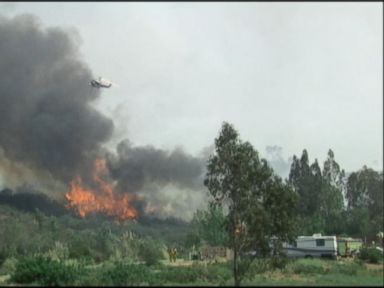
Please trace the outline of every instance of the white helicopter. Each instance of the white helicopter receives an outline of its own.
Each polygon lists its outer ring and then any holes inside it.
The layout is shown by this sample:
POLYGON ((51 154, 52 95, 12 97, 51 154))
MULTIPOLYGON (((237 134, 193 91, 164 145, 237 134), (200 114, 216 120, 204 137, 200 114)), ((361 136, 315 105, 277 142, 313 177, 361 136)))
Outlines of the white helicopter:
POLYGON ((93 79, 90 83, 91 86, 97 88, 109 88, 113 85, 116 86, 118 85, 106 79, 99 77, 97 80, 93 79))

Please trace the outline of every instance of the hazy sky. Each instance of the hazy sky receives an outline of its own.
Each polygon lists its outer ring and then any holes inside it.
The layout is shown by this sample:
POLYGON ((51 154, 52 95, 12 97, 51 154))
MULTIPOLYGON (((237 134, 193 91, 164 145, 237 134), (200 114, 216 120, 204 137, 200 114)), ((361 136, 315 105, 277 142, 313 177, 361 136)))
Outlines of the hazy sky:
POLYGON ((266 155, 266 146, 281 146, 284 160, 307 149, 312 163, 315 156, 322 163, 331 147, 340 166, 348 171, 358 170, 365 164, 373 168, 383 170, 383 3, 185 3, 152 3, 106 3, 48 3, 37 3, 0 3, 0 13, 7 16, 28 13, 36 15, 44 26, 59 26, 69 30, 77 29, 81 55, 95 75, 110 79, 120 85, 103 92, 102 96, 95 105, 114 120, 116 129, 111 147, 119 140, 127 137, 136 145, 148 144, 168 149, 180 146, 195 155, 213 142, 224 120, 235 125, 243 140, 249 140, 262 155, 266 155))

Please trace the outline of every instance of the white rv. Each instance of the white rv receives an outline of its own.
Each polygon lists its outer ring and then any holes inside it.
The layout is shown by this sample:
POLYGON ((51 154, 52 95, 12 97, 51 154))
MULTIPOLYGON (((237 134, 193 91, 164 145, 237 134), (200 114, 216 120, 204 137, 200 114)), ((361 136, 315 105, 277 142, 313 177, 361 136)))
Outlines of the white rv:
POLYGON ((323 236, 320 234, 315 234, 312 236, 299 236, 294 243, 283 243, 283 251, 286 253, 287 257, 294 258, 299 258, 303 257, 308 258, 322 257, 337 259, 337 243, 336 236, 323 236))

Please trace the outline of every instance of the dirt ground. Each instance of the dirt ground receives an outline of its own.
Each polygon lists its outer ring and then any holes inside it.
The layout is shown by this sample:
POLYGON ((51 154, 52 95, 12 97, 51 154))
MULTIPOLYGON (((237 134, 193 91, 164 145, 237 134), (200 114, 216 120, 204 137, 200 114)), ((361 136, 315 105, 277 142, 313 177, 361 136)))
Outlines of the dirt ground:
POLYGON ((377 264, 365 263, 366 268, 370 270, 384 270, 384 266, 383 262, 382 264, 377 264))
MULTIPOLYGON (((194 263, 206 265, 210 263, 214 263, 214 261, 210 260, 199 260, 201 261, 195 260, 191 260, 177 259, 176 262, 171 262, 167 259, 168 260, 164 260, 160 261, 165 265, 170 266, 180 267, 181 266, 190 266, 194 264, 194 263)), ((225 262, 225 260, 219 259, 218 258, 217 262, 225 262)))

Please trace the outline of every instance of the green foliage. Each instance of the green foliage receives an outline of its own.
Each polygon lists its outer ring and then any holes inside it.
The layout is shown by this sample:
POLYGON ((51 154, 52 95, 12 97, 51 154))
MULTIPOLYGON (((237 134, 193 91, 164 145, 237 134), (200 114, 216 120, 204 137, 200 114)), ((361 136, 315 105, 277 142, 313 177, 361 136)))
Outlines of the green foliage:
POLYGON ((78 275, 82 273, 82 267, 71 265, 67 265, 63 262, 40 256, 37 257, 21 259, 17 264, 14 272, 11 276, 11 281, 20 284, 33 284, 33 283, 41 285, 57 286, 61 286, 70 285, 74 283, 78 275))
POLYGON ((383 201, 383 172, 378 172, 365 166, 361 170, 351 173, 348 179, 347 184, 346 195, 348 202, 348 208, 349 214, 352 219, 350 221, 350 227, 363 235, 370 236, 374 236, 380 228, 381 230, 383 226, 384 203, 383 201))
POLYGON ((225 230, 225 216, 222 207, 215 205, 210 205, 206 211, 200 210, 196 211, 193 217, 192 224, 197 232, 197 239, 195 239, 195 245, 199 243, 198 239, 200 238, 206 241, 208 245, 215 246, 228 246, 228 236, 225 230))
POLYGON ((207 266, 204 274, 203 274, 205 278, 208 282, 216 284, 223 285, 229 280, 232 278, 232 274, 230 268, 227 264, 212 264, 207 266))
POLYGON ((346 264, 342 262, 336 262, 336 265, 333 266, 331 272, 336 274, 353 275, 357 275, 358 271, 364 269, 365 269, 364 266, 354 262, 346 264))
POLYGON ((0 270, 0 275, 4 275, 11 274, 16 270, 16 265, 18 261, 16 258, 12 257, 8 258, 6 258, 4 262, 2 264, 0 270))
POLYGON ((63 261, 69 258, 69 251, 67 245, 58 241, 56 241, 54 247, 50 249, 46 254, 45 252, 45 256, 51 258, 52 260, 63 261))
POLYGON ((380 251, 373 247, 362 247, 360 250, 359 258, 362 260, 366 260, 370 263, 379 263, 380 261, 383 262, 383 252, 380 251))
POLYGON ((273 257, 269 258, 269 265, 270 269, 279 269, 281 270, 285 268, 289 263, 290 262, 288 258, 279 256, 280 257, 273 257))
POLYGON ((139 251, 138 255, 141 260, 145 262, 145 264, 149 266, 158 264, 160 260, 164 259, 164 256, 161 247, 160 243, 157 242, 151 239, 146 239, 140 242, 139 251))
POLYGON ((79 235, 80 236, 75 236, 70 243, 69 250, 69 257, 72 258, 78 259, 80 258, 91 257, 92 253, 89 243, 84 239, 79 235))
POLYGON ((294 261, 287 265, 287 267, 286 272, 290 273, 291 272, 297 274, 326 274, 328 270, 324 268, 324 260, 316 259, 299 259, 295 261, 294 261))
POLYGON ((234 251, 234 270, 235 285, 238 286, 252 261, 251 257, 238 256, 257 247, 265 255, 269 249, 269 241, 272 236, 278 237, 279 241, 293 240, 295 221, 294 212, 296 204, 296 195, 290 186, 282 182, 281 178, 275 175, 265 159, 260 159, 258 153, 249 142, 242 142, 237 131, 229 123, 223 123, 219 136, 215 141, 215 153, 208 159, 207 172, 204 183, 208 189, 213 200, 212 204, 227 208, 228 212, 225 218, 225 227, 228 234, 229 245, 234 251))
POLYGON ((270 270, 270 265, 269 261, 265 258, 258 258, 257 260, 256 258, 250 266, 248 271, 247 272, 246 276, 251 279, 255 277, 256 275, 264 273, 270 270))
POLYGON ((313 164, 309 165, 308 151, 304 150, 300 160, 294 155, 289 176, 289 181, 301 197, 298 203, 297 211, 300 217, 301 234, 325 233, 326 234, 338 234, 342 233, 345 226, 344 220, 342 216, 343 208, 343 198, 344 184, 343 180, 345 176, 344 170, 340 170, 339 164, 335 161, 333 151, 329 150, 327 159, 324 164, 322 172, 316 158, 313 164))
POLYGON ((183 284, 194 283, 199 282, 206 283, 223 284, 232 278, 231 271, 227 264, 208 264, 207 266, 197 265, 193 265, 189 267, 165 267, 160 271, 158 276, 161 283, 168 284, 172 283, 183 284))
POLYGON ((193 247, 199 247, 201 243, 201 239, 197 232, 190 232, 185 236, 184 245, 187 249, 189 249, 193 247))
POLYGON ((258 258, 253 261, 249 268, 249 269, 245 275, 247 279, 256 279, 259 275, 267 273, 277 269, 284 271, 290 262, 286 257, 272 257, 268 258, 258 258))
POLYGON ((7 253, 4 248, 0 250, 0 266, 2 265, 7 258, 7 253))
POLYGON ((147 266, 143 265, 128 264, 121 262, 114 265, 113 267, 104 269, 101 279, 102 283, 105 285, 126 286, 130 286, 147 284, 151 285, 156 283, 156 276, 147 266))
POLYGON ((159 273, 162 280, 165 283, 180 283, 178 284, 192 283, 196 282, 202 273, 203 269, 203 267, 199 266, 195 267, 168 267, 159 273))

